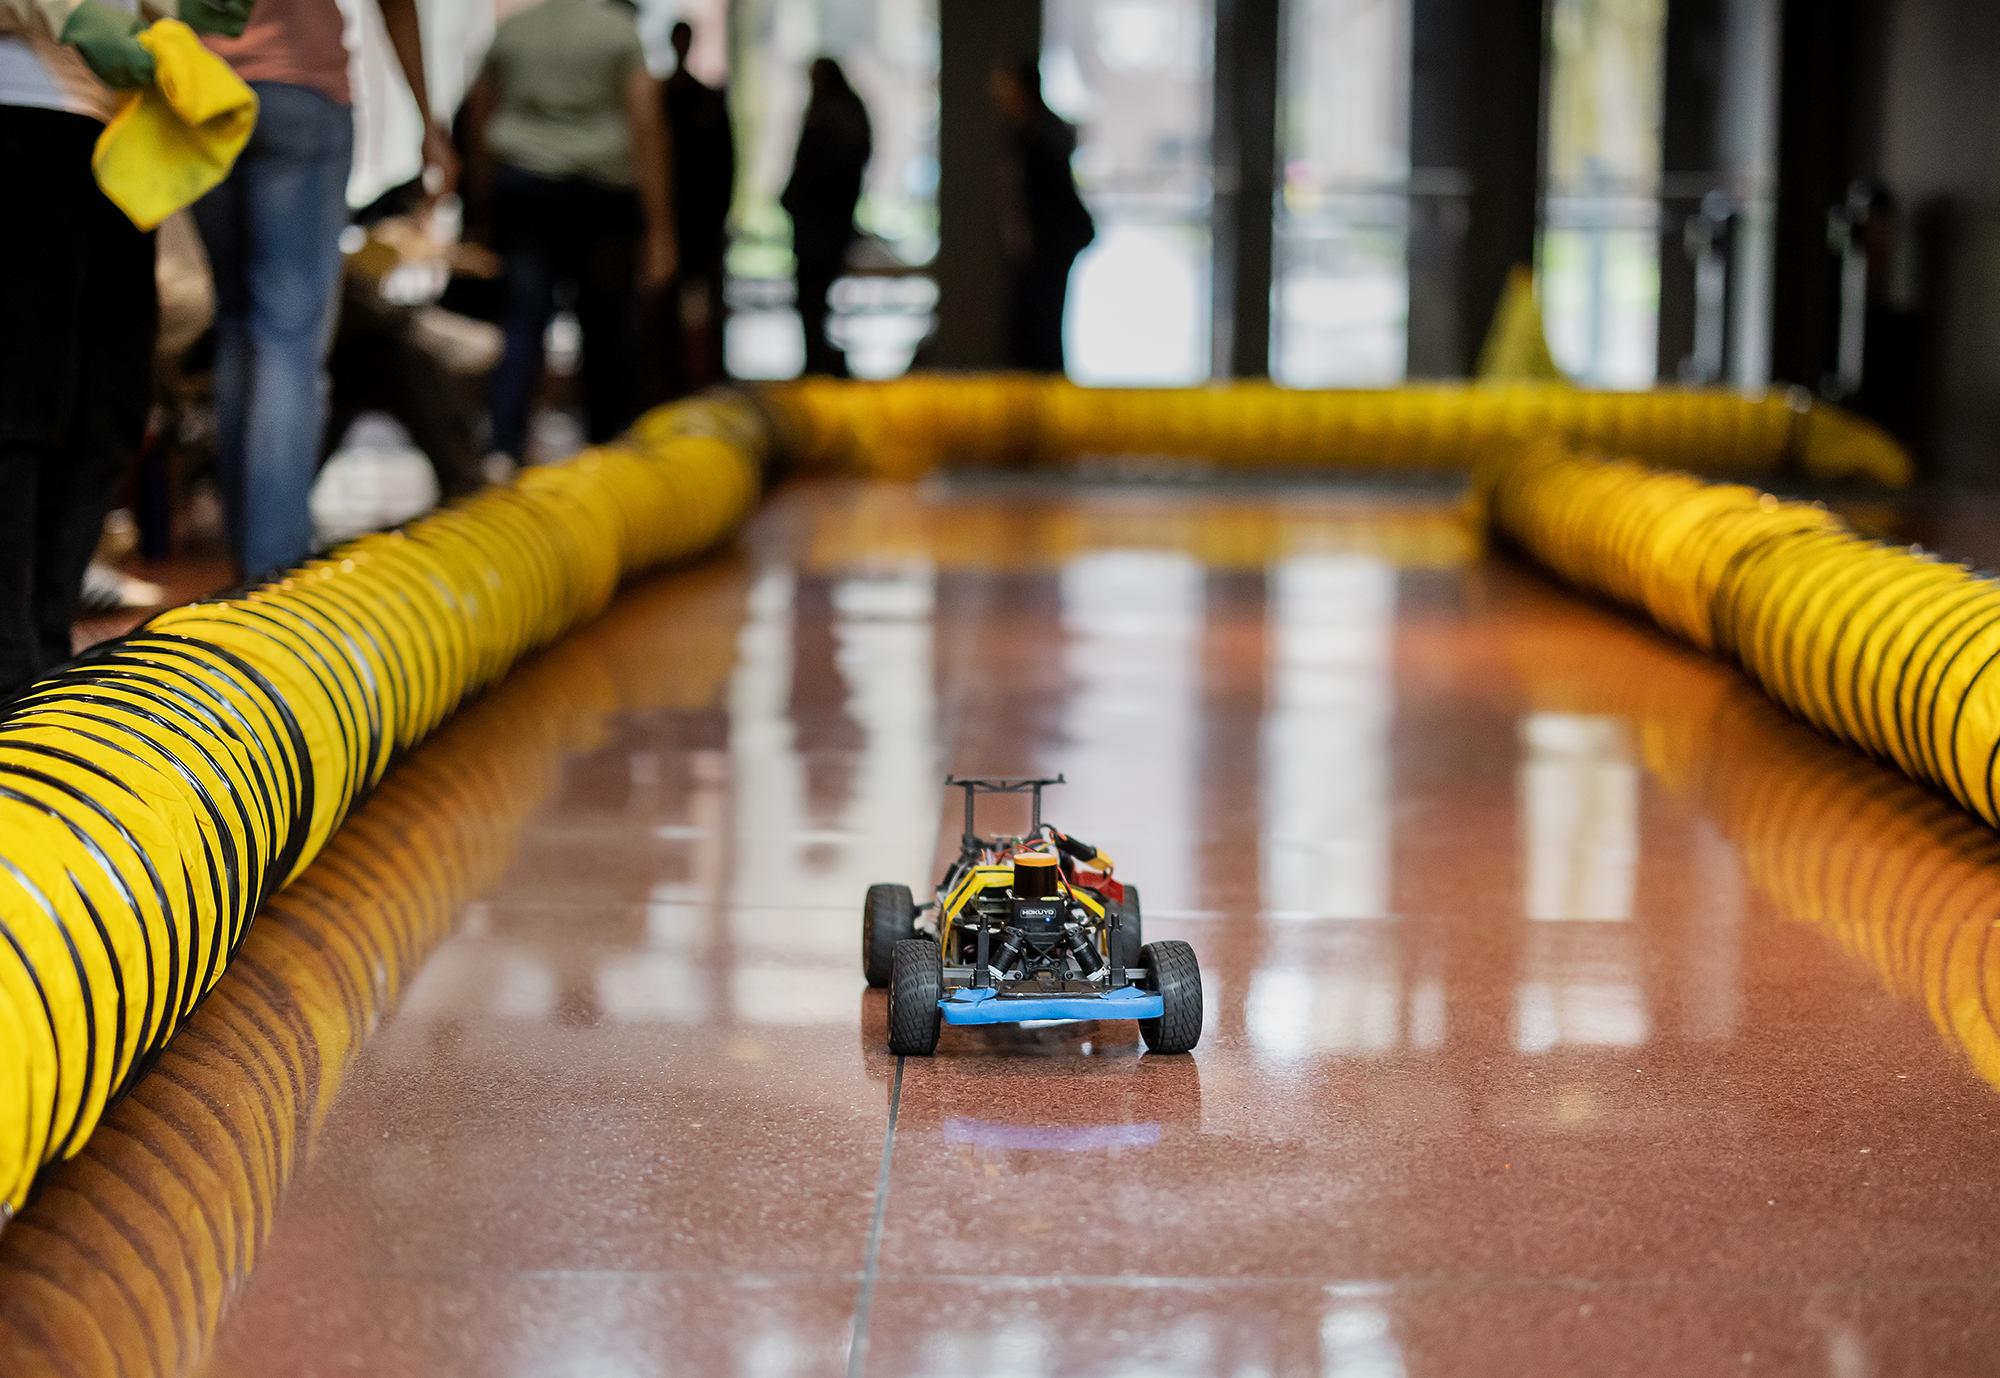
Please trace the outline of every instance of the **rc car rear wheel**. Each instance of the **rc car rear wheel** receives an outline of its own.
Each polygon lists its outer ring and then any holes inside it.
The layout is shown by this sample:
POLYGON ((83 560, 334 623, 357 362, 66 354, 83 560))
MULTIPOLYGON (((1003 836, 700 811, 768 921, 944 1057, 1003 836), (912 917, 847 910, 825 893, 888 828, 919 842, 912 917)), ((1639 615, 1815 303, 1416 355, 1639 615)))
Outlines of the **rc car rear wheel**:
POLYGON ((927 1056, 933 1053, 939 1040, 941 1017, 938 1002, 942 994, 942 954, 937 944, 925 939, 910 939, 894 944, 887 1019, 889 1049, 894 1054, 927 1056))
POLYGON ((862 956, 867 983, 874 988, 889 984, 891 976, 891 952, 898 942, 914 938, 916 910, 910 888, 897 884, 877 884, 869 887, 864 904, 862 956))
POLYGON ((1189 943, 1170 939, 1143 947, 1142 960, 1150 978, 1151 988, 1163 998, 1162 1017, 1138 1021, 1146 1047, 1153 1053, 1186 1053, 1199 1041, 1203 1023, 1202 985, 1197 960, 1189 943))
MULTIPOLYGON (((1141 966, 1141 950, 1143 945, 1141 908, 1138 887, 1126 884, 1123 888, 1123 899, 1120 906, 1120 926, 1111 933, 1113 963, 1123 970, 1141 966)), ((1125 984, 1122 976, 1114 985, 1125 984)))

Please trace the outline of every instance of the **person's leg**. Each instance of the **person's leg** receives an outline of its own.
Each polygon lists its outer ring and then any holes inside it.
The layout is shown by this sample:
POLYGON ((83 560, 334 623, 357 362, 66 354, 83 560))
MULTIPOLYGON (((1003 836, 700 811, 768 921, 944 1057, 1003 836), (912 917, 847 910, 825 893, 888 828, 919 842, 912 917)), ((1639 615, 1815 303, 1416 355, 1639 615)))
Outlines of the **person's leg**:
POLYGON ((1016 263, 1008 266, 1003 361, 1008 369, 1022 370, 1031 369, 1033 331, 1032 324, 1032 264, 1016 263))
POLYGON ((1065 260, 1033 259, 1019 265, 1010 272, 1007 329, 1007 362, 1009 367, 1033 372, 1061 374, 1064 370, 1062 331, 1064 307, 1070 263, 1065 260))
POLYGON ((725 345, 727 308, 725 298, 726 269, 723 257, 715 256, 703 270, 702 285, 706 311, 698 329, 692 333, 701 345, 699 370, 689 379, 692 390, 699 391, 726 381, 725 345))
POLYGON ((72 630, 84 571, 98 543, 114 492, 143 442, 152 393, 152 364, 158 324, 154 234, 141 232, 100 192, 88 208, 88 266, 79 305, 82 335, 76 396, 70 429, 62 451, 43 473, 38 502, 34 611, 45 669, 72 656, 72 630))
POLYGON ((34 616, 34 579, 40 480, 62 451, 76 406, 82 321, 81 308, 88 256, 89 197, 98 196, 88 163, 100 125, 84 116, 0 105, 0 178, 20 190, 18 202, 0 217, 0 497, 0 682, 0 705, 15 696, 45 668, 34 616))
POLYGON ((827 336, 826 329, 830 312, 828 294, 841 269, 841 259, 816 256, 799 258, 797 266, 797 304, 805 339, 805 373, 844 377, 847 371, 844 353, 833 345, 827 336))
POLYGON ((555 276, 542 221, 546 207, 546 180, 511 168, 500 167, 494 179, 493 216, 495 235, 503 258, 505 293, 503 354, 488 383, 494 449, 517 461, 524 459, 528 419, 543 370, 543 340, 554 309, 555 276))
POLYGON ((635 193, 598 190, 586 198, 577 198, 576 210, 584 219, 575 224, 578 251, 575 272, 578 290, 577 313, 583 341, 582 367, 587 439, 594 445, 617 438, 637 415, 637 378, 634 331, 639 303, 636 296, 637 245, 642 219, 635 193))
POLYGON ((244 528, 244 493, 245 447, 250 391, 250 291, 246 273, 248 249, 243 189, 261 149, 258 135, 255 131, 226 179, 193 205, 193 213, 210 266, 215 293, 215 337, 212 381, 217 430, 217 481, 222 500, 226 529, 233 542, 244 528))
POLYGON ((1060 374, 1065 370, 1063 326, 1066 295, 1072 260, 1057 259, 1035 265, 1030 314, 1032 333, 1030 343, 1030 366, 1041 372, 1060 374))
POLYGON ((679 399, 689 394, 691 361, 688 355, 687 328, 683 307, 690 280, 684 265, 664 287, 643 295, 638 302, 637 351, 640 361, 639 405, 644 408, 679 399))
POLYGON ((310 88, 269 82, 256 84, 260 100, 257 153, 242 181, 245 277, 250 301, 248 387, 241 471, 241 523, 233 534, 244 573, 249 578, 297 564, 309 555, 314 541, 308 500, 317 467, 326 406, 324 363, 336 312, 342 261, 338 240, 348 218, 345 194, 353 147, 352 113, 310 88))

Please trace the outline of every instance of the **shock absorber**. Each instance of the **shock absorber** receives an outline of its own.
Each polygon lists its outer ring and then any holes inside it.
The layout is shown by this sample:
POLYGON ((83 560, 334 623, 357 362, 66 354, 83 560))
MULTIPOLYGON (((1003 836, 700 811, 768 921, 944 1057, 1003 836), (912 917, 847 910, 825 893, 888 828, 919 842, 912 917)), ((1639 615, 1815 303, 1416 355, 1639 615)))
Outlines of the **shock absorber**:
POLYGON ((1068 925, 1064 932, 1064 944, 1077 962, 1080 969, 1085 976, 1093 976, 1104 964, 1095 947, 1082 933, 1077 925, 1068 925))
POLYGON ((991 959, 991 964, 996 973, 1011 974, 1018 965, 1021 958, 1023 945, 1021 935, 1015 929, 1004 930, 1005 936, 991 959))

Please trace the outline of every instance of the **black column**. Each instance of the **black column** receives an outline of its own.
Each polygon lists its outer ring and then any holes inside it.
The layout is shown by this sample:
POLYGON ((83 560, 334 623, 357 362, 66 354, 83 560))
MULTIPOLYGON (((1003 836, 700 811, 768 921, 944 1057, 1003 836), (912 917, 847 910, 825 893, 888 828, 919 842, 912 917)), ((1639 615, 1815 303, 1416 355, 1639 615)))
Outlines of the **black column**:
POLYGON ((1818 389, 1834 365, 1837 328, 1837 264, 1827 240, 1829 209, 1844 201, 1847 186, 1855 174, 1856 70, 1854 43, 1859 5, 1853 0, 1785 0, 1781 52, 1771 370, 1772 379, 1818 389))
POLYGON ((1409 372, 1415 378, 1463 376, 1470 372, 1511 266, 1534 262, 1541 155, 1544 0, 1413 0, 1409 372))
POLYGON ((1005 284, 1001 266, 999 193, 995 169, 1001 134, 999 120, 987 96, 987 78, 992 65, 1039 53, 1041 45, 1041 0, 939 0, 940 71, 939 188, 940 241, 934 268, 940 291, 938 330, 925 347, 925 362, 944 369, 997 369, 1004 360, 1005 284))
POLYGON ((1271 299, 1277 152, 1276 142, 1280 0, 1216 0, 1212 156, 1215 196, 1213 214, 1213 370, 1217 376, 1266 377, 1270 371, 1271 299))

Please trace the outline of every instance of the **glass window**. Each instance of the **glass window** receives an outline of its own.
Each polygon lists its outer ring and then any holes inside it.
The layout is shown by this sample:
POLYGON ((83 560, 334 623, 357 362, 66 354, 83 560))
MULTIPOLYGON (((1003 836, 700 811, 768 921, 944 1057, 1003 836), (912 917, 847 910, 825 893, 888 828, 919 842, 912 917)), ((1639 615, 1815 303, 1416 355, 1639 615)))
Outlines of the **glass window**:
POLYGON ((808 92, 807 68, 819 55, 836 58, 869 110, 873 150, 855 220, 865 235, 850 257, 854 275, 839 281, 830 295, 834 313, 828 334, 847 351, 849 368, 859 377, 886 377, 906 372, 915 348, 933 324, 936 284, 922 271, 936 256, 938 222, 938 48, 936 0, 733 0, 731 99, 739 162, 730 257, 728 366, 737 378, 793 377, 803 365, 803 339, 793 301, 790 224, 778 202, 791 169, 808 92))
POLYGON ((1292 0, 1286 5, 1278 132, 1282 176, 1275 221, 1272 368, 1275 379, 1291 386, 1376 385, 1399 382, 1405 374, 1409 289, 1407 264, 1412 0, 1292 0))
POLYGON ((1617 388, 1649 388, 1657 375, 1661 153, 1663 110, 1664 0, 1553 0, 1549 12, 1546 170, 1540 248, 1541 297, 1549 345, 1558 363, 1580 383, 1617 388))
POLYGON ((1080 128, 1074 164, 1083 196, 1096 222, 1097 237, 1073 268, 1065 319, 1065 350, 1069 374, 1081 383, 1173 386, 1205 380, 1210 374, 1212 52, 1213 8, 1209 0, 1045 0, 1042 66, 1045 96, 1052 108, 1080 128))

